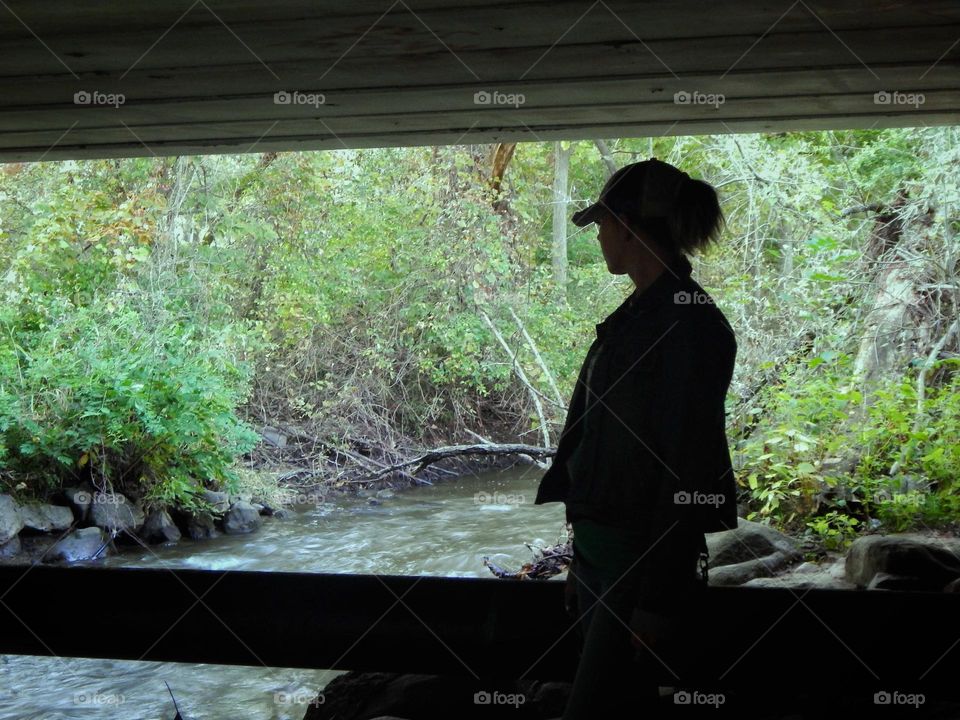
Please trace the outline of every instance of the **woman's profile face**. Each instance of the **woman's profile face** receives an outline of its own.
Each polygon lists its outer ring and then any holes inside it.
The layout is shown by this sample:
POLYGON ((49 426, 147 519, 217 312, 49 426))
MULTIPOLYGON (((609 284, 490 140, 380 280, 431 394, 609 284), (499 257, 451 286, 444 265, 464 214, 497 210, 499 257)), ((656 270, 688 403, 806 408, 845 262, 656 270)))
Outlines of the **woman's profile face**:
POLYGON ((626 230, 617 217, 612 212, 605 212, 598 223, 598 239, 608 270, 611 274, 618 275, 625 273, 624 261, 625 242, 624 238, 626 230))

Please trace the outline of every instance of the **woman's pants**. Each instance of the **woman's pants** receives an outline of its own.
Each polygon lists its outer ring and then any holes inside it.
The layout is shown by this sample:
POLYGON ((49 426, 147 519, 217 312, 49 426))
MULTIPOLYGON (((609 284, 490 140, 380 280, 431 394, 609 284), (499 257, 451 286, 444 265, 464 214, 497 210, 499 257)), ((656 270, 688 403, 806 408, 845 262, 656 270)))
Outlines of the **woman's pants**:
MULTIPOLYGON (((576 578, 583 646, 564 720, 618 716, 604 713, 632 713, 630 717, 637 718, 646 713, 654 718, 659 696, 657 679, 651 672, 651 664, 660 665, 656 657, 644 651, 638 653, 631 641, 630 619, 642 595, 658 589, 651 588, 645 578, 653 552, 645 554, 646 540, 636 535, 584 520, 574 523, 574 564, 571 570, 576 578)), ((662 556, 678 564, 673 576, 684 577, 687 572, 693 577, 700 548, 699 539, 689 538, 664 541, 671 549, 662 556)))

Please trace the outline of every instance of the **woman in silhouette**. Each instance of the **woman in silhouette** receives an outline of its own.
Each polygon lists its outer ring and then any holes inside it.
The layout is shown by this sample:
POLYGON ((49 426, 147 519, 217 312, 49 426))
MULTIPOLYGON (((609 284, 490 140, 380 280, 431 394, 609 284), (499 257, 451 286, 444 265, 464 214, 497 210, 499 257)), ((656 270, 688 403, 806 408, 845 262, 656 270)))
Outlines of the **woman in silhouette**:
POLYGON ((736 528, 735 486, 725 432, 724 403, 735 363, 736 343, 728 321, 691 274, 688 256, 718 239, 724 220, 714 187, 654 158, 623 167, 608 180, 596 202, 572 217, 576 226, 598 225, 598 239, 609 273, 629 276, 636 288, 596 329, 597 334, 580 371, 554 460, 540 482, 536 503, 563 501, 573 530, 573 560, 567 579, 567 608, 578 617, 584 645, 564 719, 616 716, 603 714, 652 707, 658 699, 658 679, 677 680, 680 676, 670 664, 664 629, 682 623, 687 631, 696 629, 698 604, 706 581, 705 532, 736 528))

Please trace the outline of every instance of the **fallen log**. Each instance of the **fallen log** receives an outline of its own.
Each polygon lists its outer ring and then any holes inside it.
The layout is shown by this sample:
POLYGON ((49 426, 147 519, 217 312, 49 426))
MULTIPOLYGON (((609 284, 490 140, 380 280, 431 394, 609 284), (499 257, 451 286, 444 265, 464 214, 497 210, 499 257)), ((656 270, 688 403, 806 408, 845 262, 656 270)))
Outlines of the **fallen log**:
POLYGON ((415 475, 431 464, 445 458, 469 455, 485 455, 522 454, 540 457, 554 456, 557 448, 548 448, 518 443, 508 444, 490 444, 458 445, 442 447, 429 451, 413 459, 387 466, 373 474, 350 482, 370 482, 412 466, 417 466, 411 473, 415 475))

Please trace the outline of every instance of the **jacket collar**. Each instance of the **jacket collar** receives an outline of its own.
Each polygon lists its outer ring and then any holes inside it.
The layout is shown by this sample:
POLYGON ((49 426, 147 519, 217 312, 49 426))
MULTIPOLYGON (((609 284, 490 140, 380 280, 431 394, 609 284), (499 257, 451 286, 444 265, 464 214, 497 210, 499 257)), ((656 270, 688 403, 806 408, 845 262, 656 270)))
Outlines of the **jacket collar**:
POLYGON ((692 270, 691 261, 681 252, 674 261, 664 267, 663 272, 643 291, 639 293, 634 291, 609 317, 625 315, 636 316, 667 299, 690 277, 692 270))
POLYGON ((597 337, 602 339, 609 326, 640 317, 652 308, 672 298, 673 293, 684 287, 692 272, 692 266, 687 257, 681 253, 673 262, 665 266, 664 271, 641 294, 635 291, 622 302, 602 323, 596 324, 597 337))

